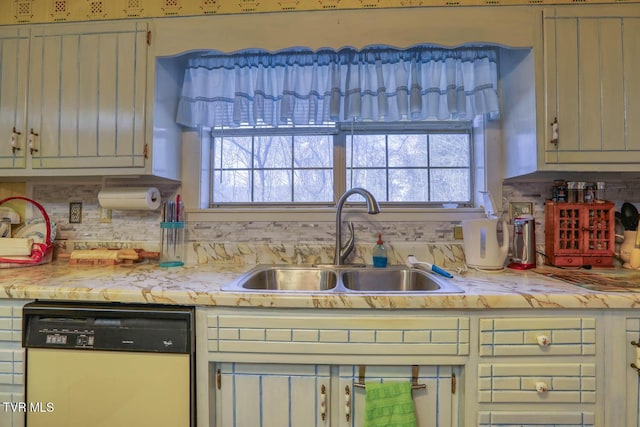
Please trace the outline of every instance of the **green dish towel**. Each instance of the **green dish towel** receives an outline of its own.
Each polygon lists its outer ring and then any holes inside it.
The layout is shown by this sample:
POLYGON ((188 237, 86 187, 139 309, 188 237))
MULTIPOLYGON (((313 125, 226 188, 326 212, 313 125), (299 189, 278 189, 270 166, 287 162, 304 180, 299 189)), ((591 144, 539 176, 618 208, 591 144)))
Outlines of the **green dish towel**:
POLYGON ((417 427, 415 409, 412 394, 411 383, 407 382, 386 382, 384 383, 366 382, 365 409, 365 418, 364 427, 417 427))

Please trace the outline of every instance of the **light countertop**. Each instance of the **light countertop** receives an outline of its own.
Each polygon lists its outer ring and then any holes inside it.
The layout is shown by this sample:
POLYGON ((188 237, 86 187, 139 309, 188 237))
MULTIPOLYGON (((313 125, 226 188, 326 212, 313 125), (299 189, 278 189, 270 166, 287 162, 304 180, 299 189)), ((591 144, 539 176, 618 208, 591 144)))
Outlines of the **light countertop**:
POLYGON ((469 271, 450 280, 465 293, 420 295, 416 294, 359 295, 340 293, 237 293, 220 290, 252 267, 223 264, 198 265, 170 268, 161 268, 152 263, 110 266, 75 266, 59 261, 49 264, 23 268, 0 269, 0 298, 92 301, 135 302, 186 305, 240 307, 306 308, 341 308, 418 309, 422 308, 447 309, 530 308, 637 308, 640 304, 640 292, 596 292, 562 282, 531 271, 507 271, 496 273, 469 271))

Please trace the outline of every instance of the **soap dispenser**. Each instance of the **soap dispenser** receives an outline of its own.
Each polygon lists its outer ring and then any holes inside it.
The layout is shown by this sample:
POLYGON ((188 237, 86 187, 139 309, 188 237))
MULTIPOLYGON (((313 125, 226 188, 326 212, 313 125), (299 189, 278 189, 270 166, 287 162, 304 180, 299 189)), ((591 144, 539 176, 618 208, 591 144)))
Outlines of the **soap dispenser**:
POLYGON ((378 240, 375 245, 372 252, 373 258, 373 267, 387 267, 387 250, 383 243, 384 243, 381 238, 381 233, 379 233, 378 240))

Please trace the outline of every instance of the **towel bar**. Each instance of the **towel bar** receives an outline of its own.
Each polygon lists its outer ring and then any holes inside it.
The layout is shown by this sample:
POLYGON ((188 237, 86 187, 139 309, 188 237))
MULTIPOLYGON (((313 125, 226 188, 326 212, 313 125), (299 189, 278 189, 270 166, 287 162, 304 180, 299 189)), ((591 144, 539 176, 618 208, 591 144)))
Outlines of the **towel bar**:
MULTIPOLYGON (((412 375, 411 386, 412 390, 421 389, 425 389, 427 388, 426 384, 418 384, 419 366, 413 364, 412 369, 412 375)), ((366 388, 365 379, 366 365, 359 365, 359 372, 358 381, 353 384, 354 387, 359 388, 366 388)))

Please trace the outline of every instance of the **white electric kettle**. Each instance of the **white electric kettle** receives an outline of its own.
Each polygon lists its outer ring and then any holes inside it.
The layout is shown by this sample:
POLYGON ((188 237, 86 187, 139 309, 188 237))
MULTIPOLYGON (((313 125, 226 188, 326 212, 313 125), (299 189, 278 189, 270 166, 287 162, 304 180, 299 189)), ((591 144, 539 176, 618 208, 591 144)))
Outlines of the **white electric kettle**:
POLYGON ((483 218, 485 219, 462 220, 463 234, 463 242, 466 264, 470 267, 488 270, 496 270, 503 269, 508 255, 509 247, 509 232, 507 224, 505 220, 483 218), (497 234, 497 225, 499 221, 502 223, 502 245, 499 245, 497 234))

